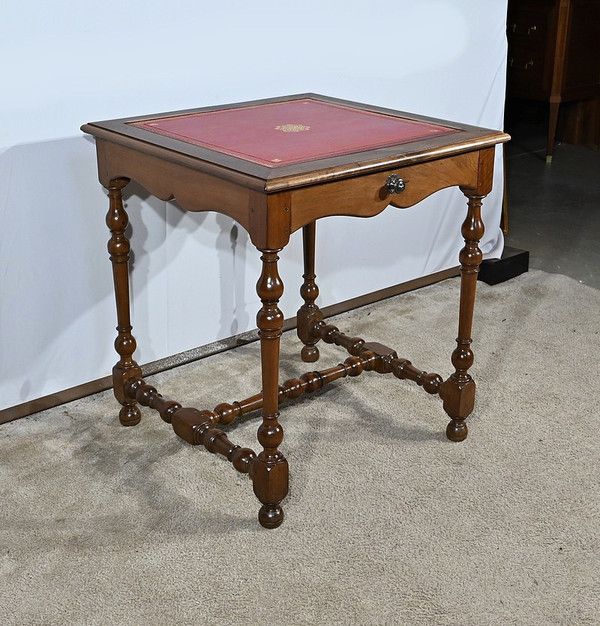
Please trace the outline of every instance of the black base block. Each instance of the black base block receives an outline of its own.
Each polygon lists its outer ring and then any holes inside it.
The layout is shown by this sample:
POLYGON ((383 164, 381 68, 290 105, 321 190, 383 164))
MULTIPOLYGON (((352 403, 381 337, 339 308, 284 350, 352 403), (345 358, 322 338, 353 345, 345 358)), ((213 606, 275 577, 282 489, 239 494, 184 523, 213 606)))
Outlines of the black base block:
POLYGON ((515 248, 505 247, 501 258, 484 260, 481 264, 479 272, 478 279, 490 285, 494 285, 508 280, 528 271, 529 267, 529 252, 515 248))

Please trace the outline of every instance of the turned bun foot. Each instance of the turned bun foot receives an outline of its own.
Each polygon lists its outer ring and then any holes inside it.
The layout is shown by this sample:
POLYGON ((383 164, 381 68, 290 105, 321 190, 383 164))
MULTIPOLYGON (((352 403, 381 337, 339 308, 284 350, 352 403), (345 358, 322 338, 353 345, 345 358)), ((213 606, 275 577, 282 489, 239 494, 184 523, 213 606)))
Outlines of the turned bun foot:
POLYGON ((301 357, 303 361, 309 363, 316 362, 319 358, 320 354, 319 353, 319 349, 315 346, 305 346, 301 349, 301 357))
POLYGON ((455 442, 461 442, 467 437, 468 433, 468 428, 466 422, 452 421, 447 425, 446 434, 448 439, 455 442))
POLYGON ((140 422, 141 418, 141 412, 138 406, 134 405, 126 405, 121 408, 119 415, 120 423, 124 426, 132 426, 136 425, 140 422))
POLYGON ((283 521, 284 517, 283 509, 277 505, 264 505, 259 509, 258 518, 259 522, 264 528, 271 529, 279 527, 283 521))

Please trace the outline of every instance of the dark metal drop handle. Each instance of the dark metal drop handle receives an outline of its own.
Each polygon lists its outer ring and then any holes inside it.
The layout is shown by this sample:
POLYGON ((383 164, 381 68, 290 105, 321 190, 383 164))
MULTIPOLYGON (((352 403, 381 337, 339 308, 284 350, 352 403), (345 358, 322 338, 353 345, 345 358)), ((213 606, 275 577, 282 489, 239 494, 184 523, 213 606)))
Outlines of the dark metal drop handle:
POLYGON ((406 181, 398 176, 397 174, 393 174, 388 177, 386 181, 385 186, 389 194, 396 194, 400 193, 404 191, 406 187, 406 181))

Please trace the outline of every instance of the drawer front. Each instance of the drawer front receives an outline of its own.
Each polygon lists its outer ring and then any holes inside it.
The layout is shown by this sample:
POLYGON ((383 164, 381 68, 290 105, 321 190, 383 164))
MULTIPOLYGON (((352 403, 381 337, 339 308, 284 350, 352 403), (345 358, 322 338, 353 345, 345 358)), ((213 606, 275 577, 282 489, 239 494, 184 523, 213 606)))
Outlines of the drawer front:
POLYGON ((530 42, 526 42, 509 48, 507 77, 512 87, 521 90, 529 90, 533 88, 542 88, 544 79, 544 64, 545 60, 544 51, 540 46, 534 45, 530 42))
POLYGON ((336 215, 344 215, 362 217, 371 217, 381 212, 390 204, 396 207, 405 208, 415 205, 426 197, 444 188, 455 186, 473 187, 477 184, 479 153, 477 151, 359 177, 332 182, 294 190, 291 194, 291 232, 321 217, 336 215), (402 191, 390 192, 390 176, 402 180, 402 191))
POLYGON ((521 3, 512 3, 507 19, 507 32, 508 38, 517 42, 525 40, 543 47, 547 36, 548 25, 547 23, 549 11, 540 7, 529 7, 525 6, 521 3))
POLYGON ((551 40, 555 37, 555 29, 552 21, 555 15, 552 2, 521 2, 514 1, 510 3, 507 21, 508 53, 508 62, 507 79, 509 92, 514 96, 533 97, 545 96, 550 88, 550 80, 552 68, 551 40))

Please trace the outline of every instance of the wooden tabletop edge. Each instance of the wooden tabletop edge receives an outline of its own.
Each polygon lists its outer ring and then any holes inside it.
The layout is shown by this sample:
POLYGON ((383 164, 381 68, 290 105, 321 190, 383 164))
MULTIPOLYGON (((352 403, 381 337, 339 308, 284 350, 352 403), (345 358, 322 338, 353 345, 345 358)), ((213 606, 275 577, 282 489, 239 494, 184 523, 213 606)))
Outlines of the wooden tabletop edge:
POLYGON ((321 171, 316 170, 311 172, 272 177, 266 182, 265 189, 266 193, 273 193, 299 187, 329 182, 334 180, 399 168, 428 160, 443 158, 475 150, 485 149, 496 145, 505 143, 510 140, 510 135, 500 131, 490 131, 493 135, 465 142, 459 145, 453 145, 394 156, 387 157, 383 159, 362 161, 358 160, 354 162, 331 168, 325 168, 321 171))

